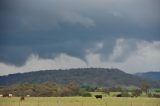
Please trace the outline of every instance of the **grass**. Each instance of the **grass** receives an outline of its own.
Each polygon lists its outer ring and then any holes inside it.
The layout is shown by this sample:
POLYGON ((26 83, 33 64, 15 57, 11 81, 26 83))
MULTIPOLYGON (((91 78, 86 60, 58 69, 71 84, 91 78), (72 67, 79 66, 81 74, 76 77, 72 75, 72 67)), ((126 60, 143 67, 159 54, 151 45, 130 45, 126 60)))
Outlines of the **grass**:
POLYGON ((11 97, 13 98, 0 98, 0 106, 160 106, 160 99, 156 98, 145 98, 147 97, 141 98, 125 98, 109 97, 105 97, 101 100, 102 99, 96 99, 93 97, 27 97, 26 96, 25 101, 20 101, 20 98, 16 97, 11 97))

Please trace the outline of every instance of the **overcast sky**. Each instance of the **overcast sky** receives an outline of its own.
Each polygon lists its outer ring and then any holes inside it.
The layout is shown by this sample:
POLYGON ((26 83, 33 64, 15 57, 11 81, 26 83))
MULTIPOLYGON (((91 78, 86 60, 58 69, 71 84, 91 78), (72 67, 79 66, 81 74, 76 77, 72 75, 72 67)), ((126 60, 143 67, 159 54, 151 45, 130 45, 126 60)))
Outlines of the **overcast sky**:
POLYGON ((0 3, 0 75, 5 75, 13 73, 43 70, 50 69, 86 68, 87 67, 118 68, 126 72, 131 73, 153 71, 160 71, 160 1, 158 0, 1 0, 0 3))

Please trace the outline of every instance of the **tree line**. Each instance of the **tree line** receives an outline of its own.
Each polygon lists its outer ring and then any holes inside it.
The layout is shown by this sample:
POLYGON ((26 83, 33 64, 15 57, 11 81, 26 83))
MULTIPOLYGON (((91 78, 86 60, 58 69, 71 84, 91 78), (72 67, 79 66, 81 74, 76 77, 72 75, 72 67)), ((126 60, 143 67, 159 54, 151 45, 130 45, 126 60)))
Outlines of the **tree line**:
POLYGON ((98 86, 94 85, 87 84, 85 85, 81 85, 81 87, 78 83, 74 82, 71 82, 67 84, 59 84, 52 82, 44 82, 46 83, 34 84, 27 83, 23 84, 17 84, 9 86, 0 86, 0 94, 4 95, 13 94, 13 96, 25 96, 30 95, 28 96, 39 97, 37 96, 44 97, 50 97, 54 96, 55 97, 72 96, 81 96, 88 97, 92 96, 90 92, 102 92, 109 96, 110 96, 110 92, 121 92, 119 96, 124 97, 136 97, 141 95, 143 91, 146 95, 152 97, 151 93, 149 92, 149 88, 150 88, 149 84, 145 83, 142 84, 140 88, 130 89, 130 90, 121 86, 105 87, 98 86))
POLYGON ((48 96, 46 97, 55 96, 71 96, 80 95, 80 88, 78 84, 73 82, 66 84, 62 85, 50 82, 44 82, 46 83, 36 84, 18 84, 10 86, 1 86, 0 89, 0 94, 6 95, 9 94, 13 94, 13 96, 24 96, 29 95, 35 97, 39 96, 43 97, 48 96))

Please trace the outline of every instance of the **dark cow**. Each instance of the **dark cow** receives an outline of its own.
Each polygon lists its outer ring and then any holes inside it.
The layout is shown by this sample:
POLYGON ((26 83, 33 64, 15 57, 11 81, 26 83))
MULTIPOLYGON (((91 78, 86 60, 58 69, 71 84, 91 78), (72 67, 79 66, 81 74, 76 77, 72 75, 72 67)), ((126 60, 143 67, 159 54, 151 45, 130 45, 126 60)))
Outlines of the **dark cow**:
POLYGON ((116 97, 122 97, 122 94, 117 94, 116 97))
POLYGON ((23 97, 22 95, 20 98, 21 101, 24 101, 25 99, 24 95, 23 97))
POLYGON ((102 99, 102 95, 95 95, 96 99, 102 99))
POLYGON ((3 94, 3 97, 9 97, 9 94, 3 94))

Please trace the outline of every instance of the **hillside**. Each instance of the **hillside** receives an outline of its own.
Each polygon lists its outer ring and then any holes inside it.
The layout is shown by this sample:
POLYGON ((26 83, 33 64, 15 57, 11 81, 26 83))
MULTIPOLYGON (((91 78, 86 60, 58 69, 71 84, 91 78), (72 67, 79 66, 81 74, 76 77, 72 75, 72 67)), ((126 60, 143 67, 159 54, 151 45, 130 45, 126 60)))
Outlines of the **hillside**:
POLYGON ((113 69, 95 68, 85 68, 83 69, 77 69, 59 70, 49 70, 33 72, 23 73, 12 74, 7 76, 0 76, 0 85, 8 85, 22 83, 40 83, 48 81, 52 81, 61 84, 65 84, 73 81, 78 83, 82 85, 83 84, 92 84, 102 86, 109 86, 126 85, 126 86, 131 85, 140 86, 144 81, 149 83, 153 86, 160 86, 160 84, 156 82, 149 81, 133 75, 129 74, 126 73, 118 69, 113 69))
POLYGON ((139 76, 140 77, 146 78, 154 80, 160 80, 160 72, 147 72, 145 73, 136 73, 135 75, 139 76))

